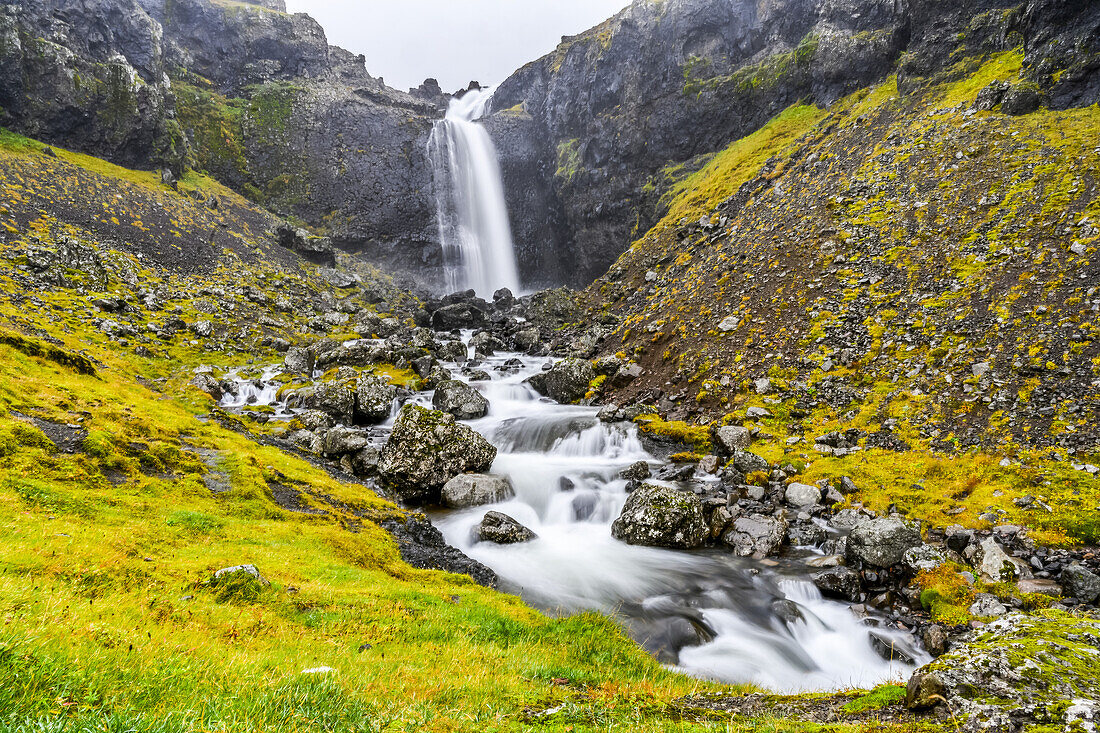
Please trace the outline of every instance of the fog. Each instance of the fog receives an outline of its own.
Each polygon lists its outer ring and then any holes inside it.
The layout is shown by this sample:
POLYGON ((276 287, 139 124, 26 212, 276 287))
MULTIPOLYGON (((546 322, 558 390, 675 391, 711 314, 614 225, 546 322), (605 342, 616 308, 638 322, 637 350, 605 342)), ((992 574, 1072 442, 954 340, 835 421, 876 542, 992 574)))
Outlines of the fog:
POLYGON ((514 70, 554 49, 563 35, 573 35, 598 24, 629 4, 629 0, 287 0, 288 11, 309 13, 323 25, 330 43, 366 56, 367 70, 374 76, 382 76, 389 85, 402 89, 418 86, 425 78, 436 77, 445 91, 455 91, 475 79, 484 85, 502 82, 514 70))

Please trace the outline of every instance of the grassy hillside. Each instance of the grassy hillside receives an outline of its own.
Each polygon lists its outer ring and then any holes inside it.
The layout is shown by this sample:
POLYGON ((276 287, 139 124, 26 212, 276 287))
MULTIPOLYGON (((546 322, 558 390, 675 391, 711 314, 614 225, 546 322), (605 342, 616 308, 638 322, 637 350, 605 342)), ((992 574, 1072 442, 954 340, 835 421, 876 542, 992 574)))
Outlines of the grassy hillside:
MULTIPOLYGON (((316 268, 273 244, 267 231, 275 221, 236 195, 196 176, 174 191, 150 174, 117 167, 5 133, 0 158, 3 191, 0 207, 0 517, 0 731, 177 731, 758 730, 813 730, 819 726, 758 712, 742 717, 679 701, 688 695, 732 691, 672 674, 643 652, 610 620, 595 613, 554 620, 461 575, 414 569, 403 562, 393 538, 377 524, 408 514, 359 484, 332 477, 323 467, 262 443, 271 426, 247 417, 229 419, 188 382, 199 364, 248 367, 277 362, 273 339, 318 339, 315 314, 342 302, 367 311, 366 290, 381 287, 393 308, 402 300, 383 275, 361 268, 364 286, 338 290, 316 268), (216 569, 253 563, 270 585, 236 575, 231 582, 212 582, 216 569), (214 335, 199 339, 189 328, 198 319, 214 320, 214 335), (126 338, 109 335, 104 319, 134 327, 126 338), (129 309, 108 314, 96 303, 123 300, 129 309)), ((830 699, 831 710, 850 705, 853 731, 876 717, 883 700, 898 697, 880 691, 865 699, 854 693, 830 699)))
POLYGON ((766 407, 772 415, 757 422, 770 460, 786 460, 808 478, 850 475, 863 490, 861 498, 877 510, 896 505, 937 525, 988 526, 989 518, 1042 529, 1048 542, 1096 544, 1100 483, 1080 467, 1100 463, 1098 305, 1100 226, 1100 108, 1045 110, 1017 116, 973 109, 976 96, 992 82, 1019 83, 1022 54, 1014 51, 962 61, 927 87, 902 98, 893 80, 841 100, 827 110, 793 106, 751 137, 735 143, 671 190, 664 219, 636 243, 589 292, 593 303, 619 320, 603 349, 634 360, 645 370, 640 379, 603 397, 614 402, 659 401, 670 420, 743 422, 748 406, 766 407), (870 450, 840 458, 823 455, 813 447, 816 435, 858 428, 870 450))

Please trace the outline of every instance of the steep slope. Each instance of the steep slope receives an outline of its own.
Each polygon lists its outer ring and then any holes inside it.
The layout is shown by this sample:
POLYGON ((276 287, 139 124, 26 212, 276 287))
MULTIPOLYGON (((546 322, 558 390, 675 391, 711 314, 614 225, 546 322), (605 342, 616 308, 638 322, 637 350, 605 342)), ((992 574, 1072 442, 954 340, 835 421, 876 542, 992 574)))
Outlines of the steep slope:
POLYGON ((682 164, 688 173, 730 142, 749 134, 796 101, 824 106, 896 71, 904 94, 965 56, 1026 46, 1028 81, 1040 85, 1055 109, 1096 102, 1097 10, 1094 3, 973 0, 961 3, 913 2, 712 2, 708 0, 639 0, 616 17, 582 35, 564 40, 555 52, 525 67, 500 86, 494 104, 499 120, 491 123, 502 149, 514 226, 525 247, 560 252, 572 283, 582 285, 597 277, 634 240, 662 218, 661 198, 669 182, 661 169, 682 164))
POLYGON ((305 14, 288 15, 280 1, 261 4, 207 0, 89 0, 60 4, 45 0, 4 6, 0 19, 5 40, 0 47, 0 102, 5 126, 53 143, 145 170, 166 168, 177 178, 190 168, 203 171, 270 210, 292 217, 335 239, 340 246, 396 268, 429 268, 440 259, 425 151, 432 120, 439 115, 443 96, 436 91, 416 97, 393 90, 367 73, 363 58, 328 45, 322 28, 305 14))

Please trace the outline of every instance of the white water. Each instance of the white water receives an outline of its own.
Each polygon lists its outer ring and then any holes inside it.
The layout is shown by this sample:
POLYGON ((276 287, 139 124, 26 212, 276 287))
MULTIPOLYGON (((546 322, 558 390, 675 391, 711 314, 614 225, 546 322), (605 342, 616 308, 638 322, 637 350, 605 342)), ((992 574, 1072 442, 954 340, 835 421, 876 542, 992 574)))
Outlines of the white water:
POLYGON ((451 292, 473 288, 479 296, 489 298, 496 289, 507 288, 519 292, 519 281, 500 168, 495 148, 485 128, 477 122, 485 113, 493 96, 489 90, 471 90, 460 98, 451 101, 444 119, 435 123, 428 145, 429 160, 432 164, 438 223, 442 246, 446 284, 451 292))
MULTIPOLYGON (((619 616, 640 643, 687 674, 734 683, 752 683, 776 691, 836 690, 904 679, 913 666, 883 659, 872 645, 869 622, 859 619, 846 605, 824 599, 806 578, 810 569, 793 559, 781 572, 762 563, 735 558, 723 551, 682 552, 628 545, 612 538, 610 527, 627 499, 626 482, 616 477, 620 470, 641 459, 660 465, 644 448, 633 425, 600 423, 595 409, 559 405, 539 396, 522 381, 539 370, 546 360, 503 353, 478 366, 493 375, 491 382, 471 382, 491 402, 488 416, 468 423, 500 449, 492 471, 512 478, 517 497, 495 505, 442 513, 432 518, 450 543, 495 570, 507 587, 538 607, 557 612, 597 609, 619 616), (489 509, 506 513, 533 530, 539 538, 525 544, 503 546, 475 541, 475 528, 489 509), (682 648, 684 631, 700 626, 714 632, 713 640, 682 648), (803 618, 788 623, 773 611, 774 603, 792 601, 803 618), (523 366, 505 370, 504 361, 519 358, 523 366)), ((874 628, 880 638, 924 662, 930 660, 905 633, 885 628, 874 628)), ((460 379, 458 365, 448 365, 460 379)))
MULTIPOLYGON (((502 353, 475 366, 490 373, 491 381, 471 382, 491 403, 487 417, 467 422, 500 449, 492 472, 509 476, 516 490, 515 499, 488 506, 438 513, 432 517, 449 543, 497 571, 505 589, 522 595, 527 602, 553 613, 597 609, 621 619, 634 638, 665 662, 689 675, 732 683, 750 683, 779 692, 818 691, 871 687, 885 681, 904 681, 913 665, 884 659, 874 648, 870 631, 923 664, 931 659, 903 632, 885 627, 880 619, 861 619, 845 604, 824 599, 807 578, 811 568, 795 557, 781 565, 736 558, 722 550, 684 552, 628 545, 612 538, 610 526, 627 500, 626 482, 617 477, 620 470, 639 460, 661 465, 645 448, 632 424, 606 424, 596 420, 596 408, 559 405, 541 397, 523 382, 549 360, 502 353), (489 509, 508 514, 537 533, 537 540, 512 546, 475 542, 475 528, 489 509), (795 609, 800 618, 776 612, 777 603, 795 609)), ((283 413, 272 378, 279 368, 268 368, 258 381, 238 378, 238 394, 222 401, 226 408, 268 403, 283 413)), ((431 391, 413 394, 410 401, 430 406, 431 391)), ((458 364, 447 364, 456 378, 465 379, 458 364)))

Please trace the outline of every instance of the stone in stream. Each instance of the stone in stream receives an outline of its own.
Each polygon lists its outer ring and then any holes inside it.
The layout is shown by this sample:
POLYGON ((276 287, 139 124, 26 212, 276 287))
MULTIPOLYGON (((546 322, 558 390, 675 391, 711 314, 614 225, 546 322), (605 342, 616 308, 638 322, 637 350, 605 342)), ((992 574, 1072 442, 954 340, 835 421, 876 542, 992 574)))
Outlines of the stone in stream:
POLYGON ((880 568, 888 568, 901 563, 907 550, 923 544, 920 533, 917 529, 900 520, 885 518, 876 518, 857 525, 848 537, 847 552, 849 560, 856 560, 880 568))
POLYGON ((450 362, 461 364, 468 360, 468 347, 460 341, 448 341, 440 346, 437 352, 437 356, 441 361, 450 362))
POLYGON ((487 471, 496 457, 496 449, 482 436, 467 426, 456 423, 454 416, 444 412, 426 409, 417 405, 406 405, 399 413, 378 465, 378 470, 383 482, 403 501, 433 501, 438 499, 440 490, 449 480, 462 473, 487 471))
POLYGON ((489 407, 489 402, 475 389, 463 382, 456 380, 447 380, 438 384, 433 398, 433 407, 453 415, 459 419, 475 419, 483 417, 487 414, 489 407))
POLYGON ((697 496, 668 487, 646 484, 630 495, 620 515, 612 525, 612 536, 629 544, 676 548, 693 548, 702 544, 708 533, 701 502, 697 496))
POLYGON ((736 555, 743 557, 764 557, 774 554, 782 545, 786 537, 788 526, 786 521, 779 517, 774 517, 757 514, 737 517, 730 528, 722 535, 722 541, 733 548, 736 555))
POLYGON ((322 411, 329 415, 339 422, 346 424, 351 424, 355 405, 355 393, 346 387, 338 384, 322 383, 311 389, 307 388, 299 391, 298 395, 302 397, 304 406, 322 411))
POLYGON ((477 534, 478 540, 500 544, 511 544, 527 542, 537 538, 536 534, 513 518, 500 512, 491 511, 486 513, 478 527, 477 534))
POLYGON ((369 424, 384 421, 389 417, 392 408, 393 402, 397 395, 397 389, 380 377, 368 374, 360 377, 356 384, 356 400, 354 412, 356 422, 362 424, 369 424))
POLYGON ((590 362, 582 359, 567 359, 556 363, 550 370, 530 377, 527 381, 537 392, 563 404, 574 403, 585 397, 596 374, 590 362))
POLYGON ((504 501, 514 497, 515 493, 511 482, 507 477, 484 474, 461 474, 449 480, 441 489, 441 500, 447 506, 453 508, 465 508, 504 501))
POLYGON ((487 315, 483 310, 469 303, 455 303, 450 305, 446 305, 435 311, 432 316, 432 328, 438 331, 451 331, 457 329, 470 329, 484 326, 487 321, 487 315))
POLYGON ((858 603, 861 593, 861 582, 859 573, 848 567, 842 566, 827 569, 814 573, 811 578, 816 587, 826 596, 858 603))

